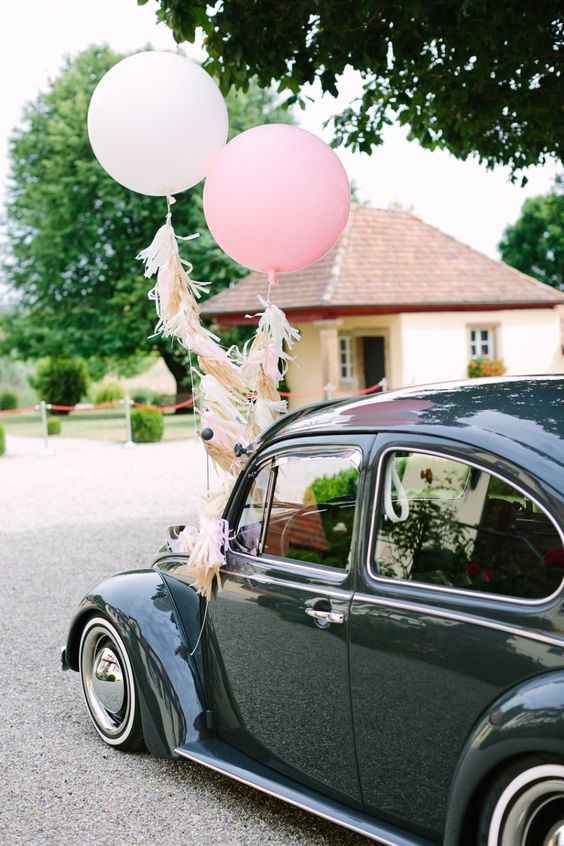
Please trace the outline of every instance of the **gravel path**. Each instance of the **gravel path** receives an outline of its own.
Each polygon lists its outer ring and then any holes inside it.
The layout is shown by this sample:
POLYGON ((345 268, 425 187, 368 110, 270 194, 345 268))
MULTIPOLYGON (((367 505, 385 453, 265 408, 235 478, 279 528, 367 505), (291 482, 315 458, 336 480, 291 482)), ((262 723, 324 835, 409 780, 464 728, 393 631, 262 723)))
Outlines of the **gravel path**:
POLYGON ((195 765, 115 752, 104 746, 91 727, 82 702, 78 675, 59 671, 59 651, 71 617, 83 593, 112 572, 145 565, 161 542, 167 525, 185 521, 192 497, 202 486, 203 465, 199 444, 192 440, 127 449, 103 442, 57 441, 55 456, 42 456, 40 442, 34 439, 8 438, 9 456, 0 460, 0 563, 3 580, 0 591, 0 632, 5 653, 1 690, 0 746, 5 777, 0 778, 0 843, 4 846, 47 844, 54 846, 93 844, 97 846, 259 844, 360 846, 368 841, 195 765))

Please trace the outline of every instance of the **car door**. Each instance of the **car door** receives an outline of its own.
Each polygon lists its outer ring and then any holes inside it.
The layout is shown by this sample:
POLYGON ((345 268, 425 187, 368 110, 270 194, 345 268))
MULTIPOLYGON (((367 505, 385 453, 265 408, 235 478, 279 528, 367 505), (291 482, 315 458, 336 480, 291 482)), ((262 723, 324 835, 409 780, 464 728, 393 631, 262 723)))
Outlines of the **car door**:
POLYGON ((363 441, 317 438, 282 444, 257 457, 240 486, 228 513, 232 538, 222 578, 222 589, 209 607, 209 675, 217 732, 224 740, 264 764, 340 800, 361 804, 351 721, 347 638, 352 587, 352 562, 355 556, 363 441))
POLYGON ((462 747, 474 724, 503 692, 529 677, 564 666, 564 650, 545 633, 562 631, 561 588, 564 563, 563 536, 549 509, 552 503, 535 480, 496 456, 478 455, 460 445, 436 438, 381 435, 373 462, 375 491, 372 528, 351 609, 351 689, 361 784, 366 810, 387 822, 440 842, 442 835, 449 789, 462 747))

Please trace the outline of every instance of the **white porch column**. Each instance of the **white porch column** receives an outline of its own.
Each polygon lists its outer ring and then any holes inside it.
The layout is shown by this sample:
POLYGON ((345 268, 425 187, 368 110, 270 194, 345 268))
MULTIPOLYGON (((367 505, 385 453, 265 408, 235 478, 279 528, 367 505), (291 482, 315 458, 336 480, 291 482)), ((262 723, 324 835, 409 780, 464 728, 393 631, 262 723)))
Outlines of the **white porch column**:
POLYGON ((327 320, 315 321, 314 326, 319 330, 320 336, 320 360, 322 380, 322 384, 326 394, 334 393, 338 390, 340 382, 339 353, 338 331, 342 324, 342 320, 337 319, 335 320, 327 320))

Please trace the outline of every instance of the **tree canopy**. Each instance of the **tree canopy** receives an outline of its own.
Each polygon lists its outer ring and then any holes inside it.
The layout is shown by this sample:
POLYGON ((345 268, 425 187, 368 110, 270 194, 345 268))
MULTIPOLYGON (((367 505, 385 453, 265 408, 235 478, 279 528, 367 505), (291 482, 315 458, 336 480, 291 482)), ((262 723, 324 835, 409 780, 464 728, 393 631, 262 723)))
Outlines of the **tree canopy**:
POLYGON ((556 288, 564 290, 564 177, 558 176, 552 189, 547 195, 529 198, 525 201, 519 218, 516 223, 506 228, 499 248, 502 259, 510 265, 556 288))
POLYGON ((349 66, 359 71, 363 80, 363 95, 333 119, 335 142, 367 153, 382 141, 383 127, 394 120, 409 126, 410 136, 427 148, 444 148, 462 160, 474 152, 489 166, 509 164, 514 174, 526 166, 543 162, 550 154, 562 158, 564 147, 564 105, 562 75, 564 52, 564 9, 561 0, 504 3, 480 0, 296 0, 282 8, 277 0, 224 0, 210 7, 208 0, 159 0, 158 17, 170 26, 178 42, 193 41, 198 27, 204 32, 210 72, 218 77, 225 92, 232 86, 245 89, 254 76, 263 87, 275 80, 291 94, 289 103, 303 100, 303 86, 318 80, 324 92, 336 94, 338 76, 349 66))
MULTIPOLYGON (((143 196, 121 187, 102 170, 91 150, 85 125, 90 94, 103 74, 122 57, 106 47, 91 47, 66 63, 60 75, 26 108, 22 125, 14 132, 10 145, 11 170, 6 211, 8 252, 4 265, 6 281, 16 291, 16 305, 4 322, 2 349, 15 351, 23 359, 43 356, 77 355, 113 366, 158 349, 178 383, 186 383, 185 355, 162 339, 149 340, 156 322, 155 305, 146 298, 150 281, 144 278, 142 265, 134 256, 151 242, 166 213, 165 199, 143 196)), ((194 266, 193 278, 211 282, 211 294, 248 272, 228 258, 218 247, 205 227, 201 187, 178 196, 173 212, 174 227, 180 235, 200 232, 200 237, 181 249, 194 266)), ((245 93, 234 91, 227 97, 232 135, 261 122, 290 120, 288 113, 274 107, 274 95, 252 83, 245 93)))

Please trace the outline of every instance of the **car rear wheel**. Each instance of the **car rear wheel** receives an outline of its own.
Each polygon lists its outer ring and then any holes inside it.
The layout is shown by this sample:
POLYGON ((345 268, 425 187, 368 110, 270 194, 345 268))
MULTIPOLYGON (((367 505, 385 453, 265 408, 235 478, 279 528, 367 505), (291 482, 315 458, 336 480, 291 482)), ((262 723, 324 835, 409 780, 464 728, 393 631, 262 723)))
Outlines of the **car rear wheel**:
POLYGON ((82 633, 79 650, 79 665, 84 697, 89 715, 100 737, 109 745, 125 751, 141 751, 144 747, 143 736, 134 676, 130 660, 124 642, 115 628, 105 617, 97 616, 87 621, 82 633))
POLYGON ((532 756, 512 766, 493 783, 485 801, 479 828, 478 846, 564 846, 564 764, 556 760, 538 756, 532 756))

